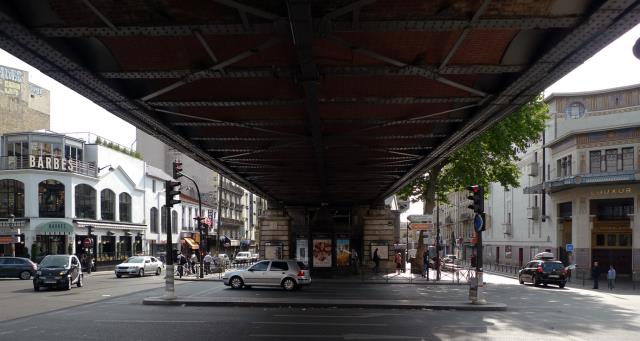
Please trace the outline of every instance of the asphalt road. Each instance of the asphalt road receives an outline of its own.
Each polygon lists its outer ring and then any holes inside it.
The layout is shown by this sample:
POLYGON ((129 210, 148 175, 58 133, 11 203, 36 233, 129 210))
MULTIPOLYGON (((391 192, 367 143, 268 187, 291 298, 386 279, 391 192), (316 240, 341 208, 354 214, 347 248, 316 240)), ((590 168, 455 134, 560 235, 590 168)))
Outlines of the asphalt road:
MULTIPOLYGON (((163 294, 163 280, 159 277, 133 278, 120 281, 111 276, 96 276, 87 281, 87 286, 70 292, 47 291, 43 293, 17 292, 15 297, 7 306, 5 281, 0 282, 4 310, 26 302, 71 300, 67 308, 45 312, 49 307, 39 306, 31 310, 43 312, 12 320, 0 322, 0 340, 34 339, 103 340, 176 340, 180 339, 239 340, 284 340, 295 339, 318 340, 591 340, 640 340, 640 292, 615 292, 535 287, 528 285, 519 285, 512 279, 488 275, 486 279, 488 283, 488 299, 510 305, 505 312, 481 312, 374 309, 256 308, 222 307, 148 306, 140 304, 143 298, 163 294), (89 294, 99 287, 97 295, 103 292, 113 296, 89 299, 89 294), (121 296, 117 294, 141 290, 121 296)), ((383 296, 392 299, 412 299, 417 296, 441 300, 463 298, 467 288, 454 286, 402 284, 343 284, 315 283, 311 287, 291 293, 276 289, 231 290, 218 282, 179 282, 176 289, 179 295, 201 296, 222 295, 229 297, 259 296, 264 297, 325 297, 366 298, 383 296)))

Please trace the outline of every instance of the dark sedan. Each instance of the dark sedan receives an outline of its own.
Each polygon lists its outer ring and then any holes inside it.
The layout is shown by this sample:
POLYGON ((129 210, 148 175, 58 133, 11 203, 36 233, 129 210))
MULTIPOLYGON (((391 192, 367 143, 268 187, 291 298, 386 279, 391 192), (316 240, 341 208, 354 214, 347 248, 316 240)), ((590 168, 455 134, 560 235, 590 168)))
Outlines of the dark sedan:
POLYGON ((9 278, 19 278, 24 280, 28 280, 35 274, 37 267, 35 263, 30 260, 26 258, 16 257, 0 257, 0 277, 9 278))

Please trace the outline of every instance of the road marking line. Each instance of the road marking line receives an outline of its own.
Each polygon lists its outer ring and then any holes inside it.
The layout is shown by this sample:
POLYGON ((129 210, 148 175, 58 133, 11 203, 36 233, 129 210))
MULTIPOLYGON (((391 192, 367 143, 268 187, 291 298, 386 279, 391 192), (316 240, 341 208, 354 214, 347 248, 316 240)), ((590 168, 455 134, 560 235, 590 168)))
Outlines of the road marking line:
POLYGON ((304 335, 298 334, 294 335, 278 334, 252 334, 248 335, 251 337, 272 338, 297 338, 301 339, 308 338, 316 338, 323 339, 336 338, 341 339, 344 337, 341 335, 317 335, 313 334, 309 335, 310 334, 304 335))
POLYGON ((183 321, 167 320, 95 320, 95 322, 112 323, 175 323, 190 323, 194 324, 199 323, 204 323, 208 321, 197 321, 187 320, 183 321))
POLYGON ((376 324, 370 323, 372 324, 362 323, 335 323, 313 322, 275 322, 269 321, 265 322, 261 321, 254 322, 250 322, 253 324, 260 324, 283 325, 309 325, 324 326, 322 325, 331 326, 360 326, 367 327, 376 326, 374 327, 383 326, 387 326, 387 324, 376 324))

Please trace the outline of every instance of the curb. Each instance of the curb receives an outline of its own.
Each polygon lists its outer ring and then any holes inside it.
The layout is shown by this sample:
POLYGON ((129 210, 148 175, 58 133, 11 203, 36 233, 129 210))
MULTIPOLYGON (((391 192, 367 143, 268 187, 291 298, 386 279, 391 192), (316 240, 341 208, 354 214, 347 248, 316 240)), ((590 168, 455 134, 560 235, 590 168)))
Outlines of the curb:
POLYGON ((256 307, 306 307, 329 308, 358 308, 381 309, 415 309, 438 310, 481 311, 505 311, 507 308, 506 304, 500 303, 489 303, 482 305, 475 305, 470 303, 464 302, 433 301, 428 303, 413 303, 406 301, 374 300, 325 300, 303 299, 280 301, 276 299, 258 299, 254 298, 250 299, 242 298, 202 298, 180 297, 173 299, 166 299, 162 297, 150 297, 143 300, 143 305, 182 306, 213 306, 256 307))

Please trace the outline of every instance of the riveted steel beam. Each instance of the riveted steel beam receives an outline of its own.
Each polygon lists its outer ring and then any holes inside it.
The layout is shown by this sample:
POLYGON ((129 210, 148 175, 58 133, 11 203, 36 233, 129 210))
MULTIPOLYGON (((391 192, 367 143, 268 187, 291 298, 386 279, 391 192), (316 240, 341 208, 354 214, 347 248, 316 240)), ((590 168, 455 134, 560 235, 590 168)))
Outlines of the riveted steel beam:
POLYGON ((484 0, 480 6, 480 7, 475 13, 472 19, 467 26, 460 35, 442 62, 439 68, 439 71, 445 68, 449 61, 457 51, 460 46, 477 23, 480 17, 486 10, 491 0, 484 0))
MULTIPOLYGON (((247 27, 240 23, 236 24, 210 24, 146 26, 120 26, 115 30, 109 27, 91 27, 85 26, 63 27, 42 27, 33 30, 44 37, 53 38, 108 37, 144 36, 155 37, 191 36, 194 28, 206 35, 272 34, 288 34, 288 25, 285 20, 276 20, 271 23, 253 23, 247 27)), ((328 32, 405 32, 409 31, 432 32, 443 32, 464 30, 470 23, 466 20, 425 20, 396 20, 374 21, 360 21, 355 26, 352 21, 332 21, 328 28, 328 32)), ((562 17, 527 17, 508 19, 480 19, 474 27, 478 30, 512 29, 521 30, 557 28, 571 28, 584 18, 575 16, 566 16, 562 17)))
MULTIPOLYGON (((418 74, 413 68, 401 68, 389 66, 368 66, 364 67, 354 66, 339 66, 337 67, 319 67, 319 73, 323 76, 341 76, 345 77, 354 76, 414 76, 418 74)), ((294 69, 282 67, 276 67, 272 68, 226 68, 224 73, 216 70, 207 71, 203 73, 202 79, 225 79, 248 78, 274 78, 278 79, 289 78, 294 79, 295 73, 294 69)), ((521 72, 526 67, 522 65, 450 65, 439 71, 442 74, 490 74, 513 73, 521 72)), ((184 77, 194 72, 191 70, 170 70, 166 71, 133 71, 111 72, 100 72, 101 76, 108 79, 176 79, 184 77)), ((437 70, 437 65, 423 67, 427 70, 434 72, 437 70)))

